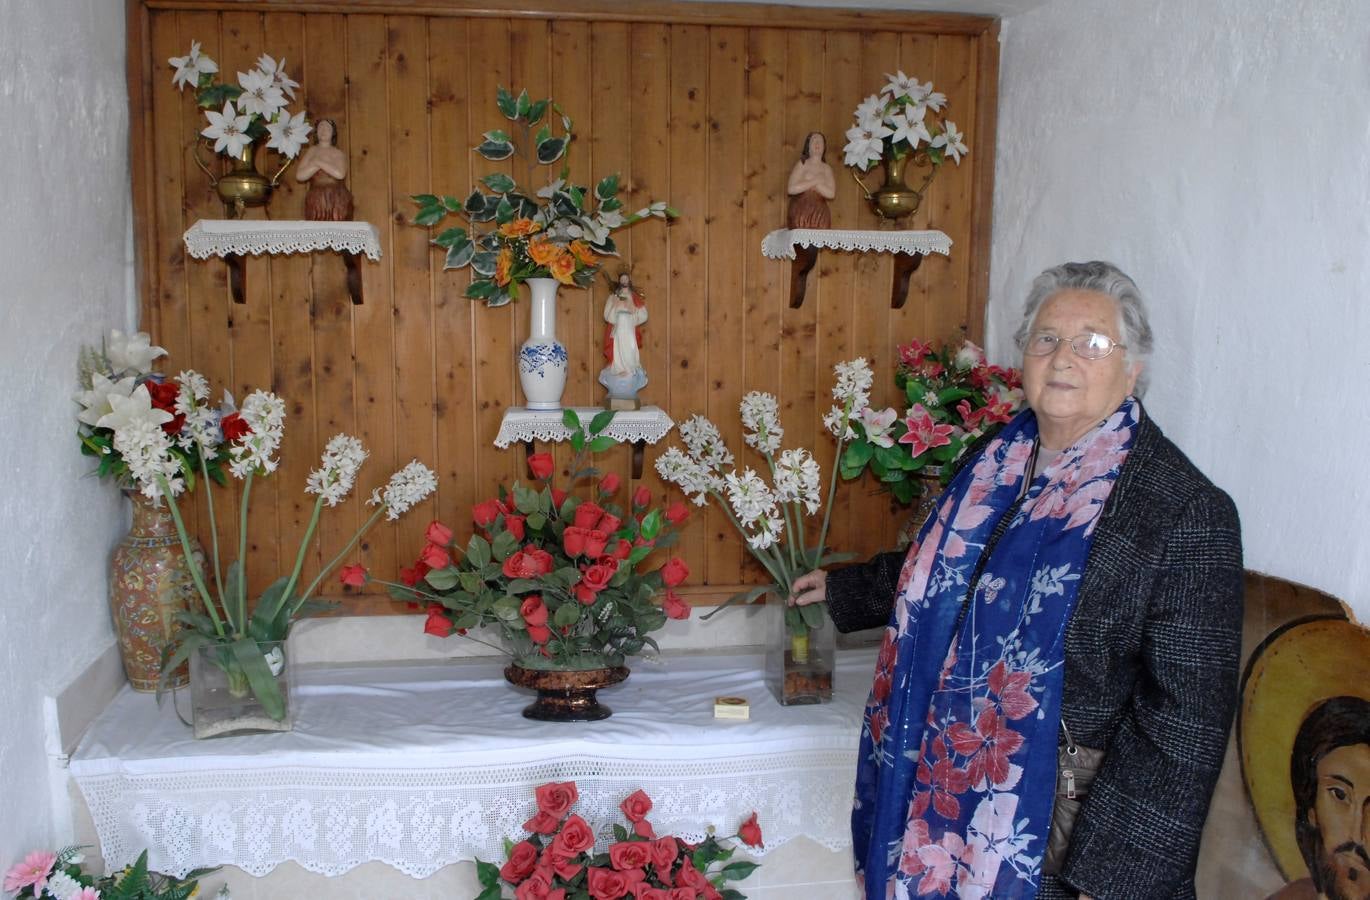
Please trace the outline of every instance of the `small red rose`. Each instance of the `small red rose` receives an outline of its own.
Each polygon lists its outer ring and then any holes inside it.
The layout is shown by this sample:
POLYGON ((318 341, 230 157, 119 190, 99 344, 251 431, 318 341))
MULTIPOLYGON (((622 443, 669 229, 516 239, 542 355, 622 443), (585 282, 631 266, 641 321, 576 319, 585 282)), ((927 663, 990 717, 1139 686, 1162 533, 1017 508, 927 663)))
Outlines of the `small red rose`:
POLYGON ((595 527, 598 530, 610 535, 617 531, 621 524, 621 518, 605 513, 595 527))
POLYGON ((530 625, 527 630, 531 639, 537 644, 544 644, 551 638, 551 630, 545 626, 534 626, 530 625))
POLYGON ((758 847, 762 845, 762 832, 760 827, 757 822, 757 813, 753 811, 749 818, 740 826, 738 835, 742 842, 752 847, 758 847))
POLYGON ((551 492, 554 508, 559 512, 567 499, 567 493, 563 490, 552 487, 551 492))
POLYGON ((597 558, 603 554, 608 541, 608 535, 605 531, 595 528, 587 531, 585 539, 584 555, 597 558))
POLYGON ((577 506, 573 515, 573 524, 577 527, 587 529, 595 528, 605 511, 599 505, 593 502, 587 501, 577 506))
POLYGON ((615 473, 609 473, 602 478, 599 484, 599 492, 603 495, 611 495, 615 493, 620 486, 620 477, 615 473))
POLYGON ((431 569, 442 569, 450 565, 451 561, 449 554, 444 547, 431 543, 426 545, 421 554, 421 561, 431 569))
POLYGON ((545 626, 548 619, 548 611, 540 595, 529 595, 522 601, 519 612, 528 626, 545 626))
POLYGON ((475 505, 472 510, 473 520, 476 525, 482 528, 486 528, 495 521, 503 510, 501 505, 497 500, 489 499, 475 505))
POLYGON ((644 509, 650 504, 652 497, 650 489, 644 485, 637 488, 634 492, 632 499, 632 504, 635 509, 644 509))
POLYGON ((631 553, 632 545, 627 539, 619 539, 617 544, 611 552, 611 556, 618 561, 626 560, 631 553))
POLYGON ((580 853, 591 849, 595 843, 594 833, 584 819, 573 813, 567 817, 561 831, 554 840, 561 845, 561 850, 568 854, 580 853))
POLYGON ((609 848, 610 865, 615 869, 620 871, 629 869, 644 868, 652 859, 650 843, 643 841, 624 841, 613 844, 609 848))
POLYGON ((555 463, 551 454, 546 452, 542 452, 528 456, 528 467, 534 477, 540 480, 546 480, 552 475, 555 469, 555 463))
POLYGON ((552 872, 535 871, 518 886, 515 893, 515 900, 565 900, 565 888, 551 888, 552 872))
POLYGON ((560 824, 560 817, 554 816, 542 811, 540 811, 522 825, 524 830, 538 834, 552 834, 556 832, 560 824))
POLYGON ((649 796, 643 790, 639 789, 624 799, 620 804, 620 809, 626 818, 631 822, 641 821, 652 808, 653 803, 649 796))
POLYGON ((429 524, 425 532, 425 537, 428 542, 445 548, 451 544, 454 534, 452 529, 439 521, 435 520, 429 524))
POLYGON ((667 589, 661 608, 668 618, 680 620, 687 619, 691 611, 690 605, 672 590, 667 589))
POLYGON ((450 636, 452 632, 452 624, 442 607, 435 604, 430 606, 428 610, 428 616, 424 628, 425 633, 444 638, 450 636))
POLYGON ((431 569, 422 559, 419 559, 412 568, 402 568, 400 571, 400 577, 402 582, 409 587, 415 587, 431 569))
POLYGON ((652 863, 660 876, 665 877, 673 865, 679 853, 679 847, 674 837, 668 836, 656 840, 650 844, 651 850, 652 863))
POLYGON ((541 785, 535 791, 536 802, 539 810, 555 816, 560 819, 567 815, 578 799, 578 790, 574 781, 566 782, 553 782, 541 785))
POLYGON ((689 519, 690 511, 686 504, 680 501, 677 501, 670 504, 665 513, 666 518, 672 525, 678 525, 689 519))
POLYGON ((364 566, 357 564, 343 566, 339 571, 339 576, 341 583, 345 586, 361 588, 365 584, 367 576, 367 572, 364 566))
POLYGON ((660 571, 663 582, 667 587, 677 587, 689 577, 689 567, 679 558, 672 557, 661 567, 660 571))
POLYGON ((517 540, 521 542, 525 537, 525 529, 526 517, 522 515, 511 515, 505 515, 504 521, 505 529, 517 540))
POLYGON ((509 858, 500 870, 500 876, 507 882, 517 885, 532 873, 537 861, 538 853, 537 848, 528 841, 520 841, 510 849, 509 858))
POLYGON ((642 873, 638 870, 636 879, 626 872, 596 867, 588 868, 587 887, 592 900, 619 900, 626 895, 632 895, 634 885, 642 881, 642 873))
POLYGON ((554 565, 554 561, 550 554, 538 547, 529 546, 517 551, 506 559, 502 567, 503 574, 509 578, 536 578, 551 571, 554 565))
POLYGON ((585 554, 585 548, 586 538, 589 533, 588 529, 577 527, 572 525, 565 528, 562 535, 563 549, 568 557, 574 558, 585 554))
POLYGON ((221 431, 225 440, 230 442, 239 440, 252 432, 250 425, 243 419, 240 413, 235 412, 223 417, 220 423, 221 431))

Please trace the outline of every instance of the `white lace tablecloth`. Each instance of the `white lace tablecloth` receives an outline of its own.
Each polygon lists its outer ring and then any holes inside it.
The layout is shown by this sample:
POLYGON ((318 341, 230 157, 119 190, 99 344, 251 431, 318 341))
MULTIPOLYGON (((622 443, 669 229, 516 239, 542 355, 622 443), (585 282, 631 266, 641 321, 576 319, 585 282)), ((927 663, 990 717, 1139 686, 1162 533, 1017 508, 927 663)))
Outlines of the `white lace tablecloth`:
POLYGON ((762 683, 762 655, 694 655, 635 661, 628 681, 599 693, 614 715, 598 723, 539 723, 522 718, 521 710, 534 696, 502 681, 502 661, 466 660, 439 665, 330 668, 299 671, 294 732, 196 741, 176 717, 169 697, 158 707, 151 696, 124 689, 84 736, 69 765, 90 809, 106 864, 114 869, 132 861, 145 846, 154 870, 180 874, 199 866, 230 864, 259 877, 289 859, 314 872, 335 875, 375 860, 422 878, 455 861, 503 859, 502 838, 521 839, 521 824, 535 812, 534 787, 552 780, 575 780, 581 796, 576 810, 599 832, 623 821, 616 805, 640 787, 655 801, 649 818, 657 832, 699 841, 710 824, 729 835, 752 810, 757 811, 769 850, 802 834, 834 850, 850 846, 849 817, 861 712, 871 679, 874 650, 840 652, 832 704, 781 708, 762 683), (717 695, 742 695, 751 702, 750 721, 714 720, 711 701, 717 695))
MULTIPOLYGON (((534 410, 522 407, 511 407, 506 410, 494 443, 497 448, 507 448, 511 443, 529 441, 567 441, 572 433, 563 424, 563 410, 534 410)), ((622 442, 644 441, 653 445, 674 428, 674 422, 666 412, 657 406, 645 406, 638 410, 622 410, 617 412, 604 434, 622 442)), ((582 424, 586 425, 604 409, 596 407, 572 407, 582 424)))
POLYGON ((358 221, 328 222, 301 220, 199 220, 184 233, 184 243, 191 256, 198 259, 226 255, 285 254, 329 250, 351 253, 365 253, 372 261, 379 261, 381 254, 379 234, 374 225, 358 221))
POLYGON ((936 230, 902 231, 823 229, 780 229, 765 235, 762 245, 762 254, 771 259, 796 259, 795 246, 816 247, 849 251, 874 251, 926 255, 932 253, 949 255, 952 241, 947 234, 936 230))

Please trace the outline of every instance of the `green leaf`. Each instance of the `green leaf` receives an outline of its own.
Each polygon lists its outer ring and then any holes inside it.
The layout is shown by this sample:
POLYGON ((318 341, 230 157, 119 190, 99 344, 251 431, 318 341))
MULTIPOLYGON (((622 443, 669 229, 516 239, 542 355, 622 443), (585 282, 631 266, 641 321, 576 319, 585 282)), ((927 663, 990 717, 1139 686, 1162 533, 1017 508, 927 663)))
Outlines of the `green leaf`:
POLYGON ((443 219, 446 215, 446 211, 440 206, 424 206, 419 209, 414 218, 414 224, 427 227, 437 223, 443 219))
POLYGON ((519 544, 518 540, 510 533, 506 531, 498 535, 493 542, 492 547, 493 556, 495 560, 502 562, 518 550, 519 544))
POLYGON ((512 94, 501 85, 497 89, 496 103, 501 113, 507 118, 515 121, 518 117, 518 105, 516 100, 512 94))
POLYGON ((539 531, 547 524, 547 517, 542 511, 529 514, 525 523, 528 529, 534 531, 539 531))
POLYGON ((596 186, 595 191, 596 197, 602 201, 614 198, 619 189, 619 175, 616 173, 603 178, 596 186))
POLYGON ((498 886, 499 878, 499 867, 492 863, 482 861, 478 856, 475 860, 476 864, 478 880, 483 887, 498 886))
POLYGON ((583 431, 576 430, 571 436, 571 442, 573 450, 577 453, 581 453, 585 445, 585 435, 583 431))
POLYGON ((450 248, 468 239, 466 228, 458 227, 454 227, 445 230, 438 235, 433 239, 432 243, 439 246, 450 248))
POLYGON ((616 841, 621 843, 628 840, 628 832, 624 826, 616 823, 613 827, 613 831, 616 841))
POLYGON ((502 197, 496 206, 495 219, 497 223, 502 225, 513 221, 515 217, 515 207, 508 199, 502 197))
POLYGON ((516 109, 518 117, 523 118, 527 117, 531 109, 531 100, 526 89, 523 89, 517 99, 516 109))
POLYGON ((540 496, 537 490, 525 486, 520 483, 515 483, 513 492, 515 507, 519 512, 527 515, 538 511, 540 502, 540 496))
POLYGON ((654 551, 654 547, 645 545, 636 547, 631 550, 627 560, 629 566, 634 566, 648 556, 654 551))
POLYGON ((720 873, 725 880, 740 880, 744 879, 750 875, 759 867, 759 864, 747 861, 738 861, 730 863, 723 867, 720 873))
POLYGON ((568 627, 575 624, 579 621, 582 608, 578 601, 565 603, 556 610, 552 617, 553 624, 559 627, 568 627))
POLYGON ((463 205, 461 201, 455 197, 443 195, 442 202, 445 208, 452 212, 463 212, 463 205))
POLYGON ((655 509, 647 513, 644 517, 641 524, 641 534, 643 538, 650 541, 655 539, 660 532, 664 522, 664 516, 660 509, 655 509))
POLYGON ((485 278, 472 280, 464 292, 464 296, 471 299, 477 299, 489 301, 495 296, 498 291, 497 287, 492 280, 485 278))
POLYGON ((505 173, 499 172, 484 175, 479 181, 493 192, 499 194, 504 194, 515 189, 516 184, 512 177, 505 173))
POLYGON ((492 549, 490 544, 480 535, 473 534, 468 542, 466 549, 467 560, 473 565, 479 568, 488 564, 492 558, 492 549))
POLYGON ((509 595, 505 595, 496 601, 492 607, 492 613, 500 619, 506 622, 517 622, 521 621, 520 607, 522 602, 521 598, 509 595))
POLYGON ((467 213, 474 216, 485 212, 489 206, 489 199, 479 191, 473 191, 465 201, 467 213))
POLYGON ((476 151, 486 159, 492 161, 499 161, 510 158, 515 152, 514 144, 507 142, 499 142, 486 140, 476 147, 476 151))
POLYGON ((536 144, 536 157, 538 162, 542 164, 550 164, 558 159, 563 155, 566 145, 566 138, 550 138, 536 144))
POLYGON ((598 435, 606 429, 612 422, 616 414, 616 410, 602 410, 594 416, 589 426, 589 432, 593 435, 598 435))
POLYGON ((436 591, 448 591, 455 587, 459 579, 459 572, 451 566, 427 572, 424 577, 425 582, 436 591))
POLYGON ((418 194, 410 196, 412 201, 421 206, 429 206, 438 205, 440 201, 437 195, 431 194, 418 194))
POLYGON ((816 603, 798 607, 791 608, 798 608, 805 625, 813 629, 817 629, 822 627, 825 621, 826 617, 824 610, 824 605, 820 603, 816 603))
POLYGON ((462 268, 472 261, 475 251, 474 245, 468 240, 462 240, 449 248, 444 263, 444 270, 462 268))
POLYGON ((509 581, 505 586, 505 591, 510 594, 523 594, 541 589, 541 583, 534 579, 517 578, 509 581))
POLYGON ((592 439, 589 443, 589 450, 593 453, 600 453, 605 451, 616 445, 617 441, 611 437, 602 435, 592 439))
POLYGON ((902 481, 889 484, 888 488, 898 501, 903 504, 910 504, 914 498, 917 485, 910 480, 904 480, 902 481))
POLYGON ((549 100, 544 99, 533 102, 530 106, 525 119, 530 125, 536 124, 543 118, 549 105, 549 100))
POLYGON ((495 275, 496 273, 498 261, 498 253, 486 251, 482 251, 474 254, 471 259, 471 265, 473 270, 480 275, 488 277, 495 275))
POLYGON ((562 421, 564 427, 573 432, 581 428, 580 421, 576 412, 570 408, 563 408, 562 421))
POLYGON ((844 468, 858 469, 865 466, 870 460, 874 454, 874 445, 858 439, 849 445, 843 453, 842 464, 844 468))
POLYGON ((255 640, 248 638, 243 638, 231 643, 230 648, 234 658, 247 677, 250 688, 267 715, 278 722, 285 718, 285 706, 278 682, 271 673, 262 651, 255 640))

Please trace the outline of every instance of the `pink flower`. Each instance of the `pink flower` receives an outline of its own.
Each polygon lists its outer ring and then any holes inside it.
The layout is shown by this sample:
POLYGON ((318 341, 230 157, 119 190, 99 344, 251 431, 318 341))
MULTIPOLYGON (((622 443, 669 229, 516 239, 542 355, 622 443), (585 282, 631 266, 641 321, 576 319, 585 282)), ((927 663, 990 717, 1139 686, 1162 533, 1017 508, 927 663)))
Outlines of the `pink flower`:
POLYGON ((874 445, 888 448, 893 446, 894 440, 890 430, 898 415, 895 409, 890 407, 878 412, 868 407, 860 412, 860 419, 865 431, 868 442, 874 445))
POLYGON ((910 445, 910 453, 914 456, 919 456, 931 449, 951 443, 952 426, 935 422, 926 408, 921 404, 915 404, 906 414, 903 420, 908 432, 899 439, 899 443, 910 445))
POLYGON ((998 786, 1008 781, 1010 776, 1010 766, 1008 757, 1020 749, 1024 741, 1023 736, 1004 724, 998 712, 991 706, 985 708, 978 716, 973 729, 964 723, 956 722, 948 728, 947 735, 957 753, 971 758, 966 768, 971 784, 978 788, 986 780, 992 785, 998 786))
POLYGON ((16 892, 26 887, 32 886, 34 895, 40 895, 47 883, 47 879, 56 860, 56 853, 44 851, 35 851, 28 854, 22 862, 16 864, 6 873, 3 883, 3 889, 7 892, 16 892))
POLYGON ((360 588, 364 586, 367 576, 367 572, 364 566, 360 564, 344 565, 339 571, 339 578, 341 583, 345 586, 360 588))
POLYGON ((68 900, 100 900, 100 894, 94 887, 88 886, 83 888, 75 894, 70 894, 68 900))
POLYGON ((927 869, 917 888, 919 895, 951 893, 951 881, 965 847, 963 839, 955 833, 945 833, 940 843, 923 845, 916 853, 927 869))
POLYGON ((1027 689, 1031 681, 1031 675, 1027 672, 1011 672, 1004 661, 1000 660, 990 671, 988 677, 989 689, 997 696, 1000 710, 1007 719, 1022 719, 1036 709, 1038 705, 1037 700, 1031 696, 1027 689))

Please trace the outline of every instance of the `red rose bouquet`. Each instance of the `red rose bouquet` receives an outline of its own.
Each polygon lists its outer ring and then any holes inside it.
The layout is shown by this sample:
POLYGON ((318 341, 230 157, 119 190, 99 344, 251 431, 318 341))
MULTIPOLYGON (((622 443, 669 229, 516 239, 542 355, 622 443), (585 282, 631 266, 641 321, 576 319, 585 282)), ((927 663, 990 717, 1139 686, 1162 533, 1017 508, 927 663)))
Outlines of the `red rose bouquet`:
POLYGON ((564 415, 576 453, 571 480, 593 482, 590 498, 577 497, 554 484, 555 466, 549 453, 533 454, 528 461, 534 484, 516 483, 472 508, 474 533, 463 543, 455 539, 455 530, 437 521, 427 530, 427 542, 413 566, 401 570, 401 584, 390 584, 392 596, 426 605, 430 613, 424 630, 442 637, 480 627, 496 629, 507 652, 524 668, 573 670, 620 666, 626 658, 658 646, 649 635, 671 618, 687 619, 691 607, 674 591, 690 574, 684 562, 672 557, 656 569, 643 570, 647 556, 676 542, 675 528, 689 515, 682 503, 667 509, 653 508, 651 491, 639 486, 626 510, 613 502, 621 486, 619 477, 582 466, 586 453, 603 452, 615 443, 601 433, 612 420, 613 412, 600 412, 585 431, 573 411, 564 415))
POLYGON ((920 491, 915 477, 926 468, 944 466, 956 460, 966 448, 992 425, 1009 421, 1023 404, 1020 373, 1015 369, 989 365, 981 348, 967 340, 957 346, 944 342, 936 346, 915 340, 900 346, 895 382, 908 405, 902 416, 893 406, 880 411, 867 406, 857 409, 850 422, 849 442, 842 454, 840 468, 843 479, 857 479, 867 468, 902 503, 911 503, 920 491))
MULTIPOLYGON (((531 834, 517 843, 506 840, 506 862, 501 866, 477 860, 478 877, 484 889, 476 900, 501 900, 504 885, 513 886, 515 900, 716 900, 745 900, 745 895, 725 884, 747 878, 758 864, 743 860, 729 862, 736 849, 711 834, 695 846, 672 836, 657 836, 647 818, 653 801, 640 789, 619 804, 632 830, 616 823, 612 830, 612 841, 599 842, 587 821, 570 811, 579 798, 575 782, 548 783, 536 789, 538 812, 522 826, 531 834)), ((751 847, 762 846, 761 831, 754 812, 732 837, 751 847)))

